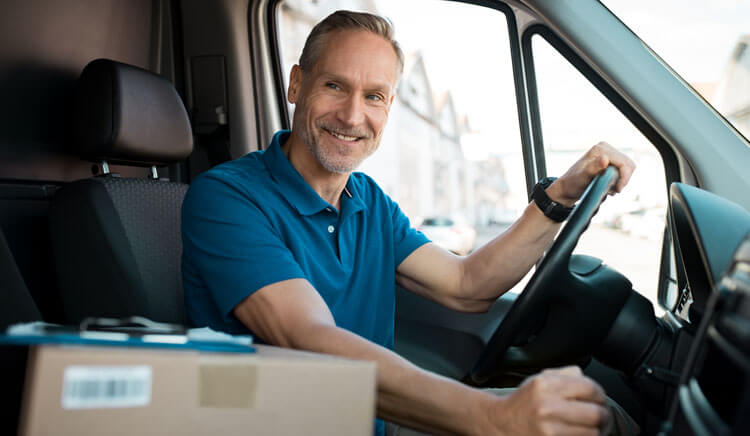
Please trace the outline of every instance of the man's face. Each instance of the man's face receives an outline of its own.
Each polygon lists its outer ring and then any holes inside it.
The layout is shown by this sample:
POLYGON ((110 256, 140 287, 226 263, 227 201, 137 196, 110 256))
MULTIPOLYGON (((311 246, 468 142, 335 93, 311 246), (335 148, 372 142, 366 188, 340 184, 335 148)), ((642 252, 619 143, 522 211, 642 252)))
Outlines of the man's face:
POLYGON ((367 157, 373 153, 379 145, 392 101, 398 76, 397 57, 389 41, 378 35, 364 31, 351 31, 345 30, 329 34, 322 53, 311 71, 302 71, 298 65, 292 69, 288 97, 290 102, 296 105, 293 128, 300 139, 326 170, 341 174, 350 173, 367 157))

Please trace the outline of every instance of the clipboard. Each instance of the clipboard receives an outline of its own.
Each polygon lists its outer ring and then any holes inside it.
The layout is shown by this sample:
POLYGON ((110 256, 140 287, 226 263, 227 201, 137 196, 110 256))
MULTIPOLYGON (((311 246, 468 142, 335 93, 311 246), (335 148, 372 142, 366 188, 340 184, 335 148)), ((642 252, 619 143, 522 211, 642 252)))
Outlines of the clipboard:
POLYGON ((109 346, 184 350, 194 350, 206 352, 239 353, 254 353, 253 337, 249 335, 231 335, 208 328, 187 329, 183 326, 175 324, 158 323, 142 317, 130 317, 121 319, 105 318, 87 318, 78 326, 68 326, 39 322, 11 325, 4 334, 0 335, 0 345, 26 346, 47 344, 60 345, 109 346))

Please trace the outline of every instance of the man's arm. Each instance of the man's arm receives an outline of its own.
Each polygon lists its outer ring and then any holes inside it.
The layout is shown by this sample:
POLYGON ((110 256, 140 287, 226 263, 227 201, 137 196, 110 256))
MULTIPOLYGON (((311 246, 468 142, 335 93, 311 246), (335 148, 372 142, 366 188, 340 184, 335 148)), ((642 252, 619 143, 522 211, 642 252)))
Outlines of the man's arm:
POLYGON ((558 434, 583 429, 595 435, 598 428, 610 418, 604 406, 604 393, 594 382, 580 375, 580 370, 574 367, 546 372, 524 383, 519 390, 506 397, 499 397, 468 387, 457 382, 420 369, 391 351, 336 326, 330 311, 320 296, 310 283, 302 279, 293 279, 269 285, 257 291, 237 305, 233 312, 236 317, 267 343, 293 348, 373 361, 377 363, 377 408, 379 417, 417 429, 439 433, 489 435, 498 434, 558 434))
MULTIPOLYGON (((397 282, 411 291, 434 300, 455 310, 473 312, 487 311, 498 297, 511 288, 524 276, 549 246, 561 225, 547 218, 534 203, 530 203, 521 216, 508 230, 466 257, 455 256, 432 244, 427 244, 416 250, 399 265, 397 271, 397 282)), ((562 176, 546 190, 551 199, 571 207, 582 194, 592 179, 610 164, 618 168, 620 176, 613 193, 620 192, 630 179, 635 165, 629 158, 606 143, 600 143, 593 147, 562 176)))

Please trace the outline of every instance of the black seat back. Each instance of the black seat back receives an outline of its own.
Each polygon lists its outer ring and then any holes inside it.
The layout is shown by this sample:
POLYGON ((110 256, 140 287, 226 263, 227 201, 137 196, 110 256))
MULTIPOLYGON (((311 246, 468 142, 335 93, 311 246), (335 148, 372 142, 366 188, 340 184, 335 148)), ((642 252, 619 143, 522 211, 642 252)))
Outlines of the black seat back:
MULTIPOLYGON (((25 322, 38 321, 42 320, 40 313, 22 278, 3 233, 0 229, 0 332, 4 332, 9 325, 25 322)), ((3 387, 0 391, 0 434, 16 434, 24 382, 24 376, 27 359, 27 353, 25 347, 10 346, 0 346, 0 372, 4 376, 3 387)))
POLYGON ((2 231, 0 231, 0 332, 4 332, 8 325, 22 322, 41 321, 42 319, 41 315, 19 272, 12 254, 2 231))
MULTIPOLYGON (((64 314, 67 322, 76 323, 89 316, 123 317, 137 315, 164 322, 186 323, 180 268, 181 255, 180 208, 188 185, 150 178, 135 179, 106 174, 93 178, 74 182, 57 191, 50 209, 50 230, 64 314)), ((192 152, 192 136, 187 115, 179 97, 170 82, 153 73, 109 60, 98 60, 89 64, 82 73, 77 91, 75 114, 75 145, 82 157, 95 162, 116 163, 145 167, 164 165, 184 159, 192 152)))

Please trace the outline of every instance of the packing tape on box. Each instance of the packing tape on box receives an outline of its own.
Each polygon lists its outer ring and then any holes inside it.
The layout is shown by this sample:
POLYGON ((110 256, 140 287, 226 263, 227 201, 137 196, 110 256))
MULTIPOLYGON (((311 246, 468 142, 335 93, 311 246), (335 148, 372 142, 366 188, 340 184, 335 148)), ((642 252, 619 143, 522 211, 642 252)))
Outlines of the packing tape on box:
POLYGON ((201 364, 199 371, 199 407, 226 408, 240 408, 253 409, 256 404, 256 394, 258 382, 257 368, 255 366, 218 364, 201 364))

